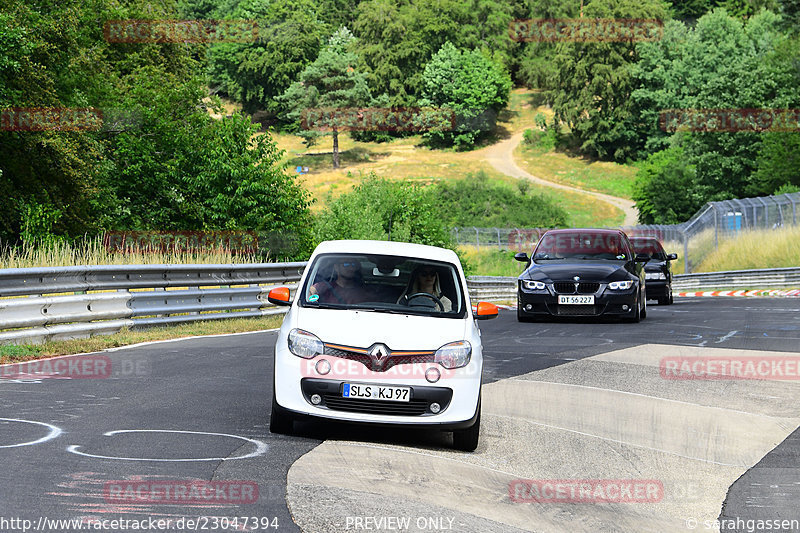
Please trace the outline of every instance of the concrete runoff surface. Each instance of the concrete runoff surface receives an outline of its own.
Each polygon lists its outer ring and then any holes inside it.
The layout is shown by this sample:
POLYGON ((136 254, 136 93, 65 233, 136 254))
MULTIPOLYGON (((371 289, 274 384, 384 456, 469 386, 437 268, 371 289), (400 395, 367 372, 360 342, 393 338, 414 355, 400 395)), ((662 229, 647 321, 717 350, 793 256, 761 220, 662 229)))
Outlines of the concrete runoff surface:
MULTIPOLYGON (((42 375, 18 379, 0 376, 0 517, 110 519, 250 516, 277 519, 278 531, 690 531, 681 520, 698 519, 697 531, 713 531, 702 524, 718 518, 800 519, 800 440, 797 381, 688 381, 660 379, 662 356, 797 356, 800 337, 800 305, 792 300, 688 298, 669 306, 649 306, 648 318, 638 325, 611 320, 555 320, 534 324, 518 324, 514 312, 502 311, 497 319, 481 323, 485 356, 482 434, 478 450, 472 454, 452 451, 448 433, 354 427, 331 423, 297 423, 292 437, 268 433, 274 331, 156 343, 106 352, 114 372, 105 380, 42 375), (517 503, 510 498, 521 494, 508 485, 516 480, 592 479, 657 480, 663 488, 663 498, 652 503, 517 503), (244 480, 258 484, 260 497, 256 503, 112 502, 105 496, 105 484, 112 481, 212 480, 216 482, 244 480)), ((39 530, 64 533, 75 529, 50 527, 39 530)))

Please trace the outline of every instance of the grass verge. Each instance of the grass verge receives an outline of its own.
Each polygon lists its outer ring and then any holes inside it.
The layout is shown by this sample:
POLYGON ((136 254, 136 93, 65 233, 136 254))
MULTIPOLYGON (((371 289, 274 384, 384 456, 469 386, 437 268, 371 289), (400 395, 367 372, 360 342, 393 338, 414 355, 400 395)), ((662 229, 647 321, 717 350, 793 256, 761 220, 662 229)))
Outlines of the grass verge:
POLYGON ((771 230, 761 230, 742 232, 735 238, 720 240, 718 247, 713 250, 713 232, 710 233, 711 248, 694 272, 704 272, 769 268, 800 267, 800 226, 771 230))
POLYGON ((637 169, 634 165, 621 165, 613 162, 593 161, 586 158, 572 156, 562 152, 550 150, 546 151, 534 146, 530 146, 523 142, 517 148, 514 155, 518 165, 533 175, 543 179, 576 187, 582 189, 600 192, 626 199, 630 199, 637 169))
POLYGON ((257 318, 236 318, 225 320, 206 321, 161 328, 155 328, 144 330, 124 330, 116 334, 96 336, 84 339, 77 339, 58 341, 49 341, 42 344, 30 345, 0 345, 0 363, 11 363, 62 355, 96 352, 107 349, 151 341, 167 340, 194 336, 239 333, 280 327, 284 315, 257 318))
POLYGON ((123 253, 110 251, 104 246, 101 237, 80 239, 73 242, 58 240, 42 244, 26 243, 18 247, 0 248, 0 269, 13 268, 89 265, 159 264, 218 264, 262 262, 253 255, 245 254, 234 254, 231 250, 223 248, 208 248, 192 252, 174 251, 170 252, 127 250, 123 253))

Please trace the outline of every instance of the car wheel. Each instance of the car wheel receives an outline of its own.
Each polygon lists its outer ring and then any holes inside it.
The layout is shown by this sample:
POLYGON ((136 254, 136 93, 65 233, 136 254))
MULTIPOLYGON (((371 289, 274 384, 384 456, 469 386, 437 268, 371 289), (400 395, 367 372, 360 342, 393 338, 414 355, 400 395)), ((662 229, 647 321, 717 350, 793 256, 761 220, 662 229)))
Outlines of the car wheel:
POLYGON ((270 432, 275 434, 290 435, 293 431, 293 427, 294 423, 291 417, 281 411, 273 394, 272 406, 270 420, 270 432))
POLYGON ((480 401, 479 399, 478 408, 478 415, 473 425, 465 429, 459 430, 455 430, 453 433, 453 448, 462 451, 471 452, 476 449, 479 441, 480 423, 480 401))
POLYGON ((674 298, 671 287, 670 286, 669 292, 669 296, 668 305, 672 305, 674 302, 674 298))
POLYGON ((526 316, 522 315, 518 308, 517 313, 517 318, 518 322, 528 323, 532 322, 536 322, 534 317, 526 316))
POLYGON ((658 304, 661 305, 668 305, 672 303, 672 293, 671 288, 668 284, 663 295, 663 296, 658 298, 658 304))
POLYGON ((645 319, 647 316, 647 299, 643 297, 642 302, 642 309, 640 314, 641 318, 641 319, 645 319))

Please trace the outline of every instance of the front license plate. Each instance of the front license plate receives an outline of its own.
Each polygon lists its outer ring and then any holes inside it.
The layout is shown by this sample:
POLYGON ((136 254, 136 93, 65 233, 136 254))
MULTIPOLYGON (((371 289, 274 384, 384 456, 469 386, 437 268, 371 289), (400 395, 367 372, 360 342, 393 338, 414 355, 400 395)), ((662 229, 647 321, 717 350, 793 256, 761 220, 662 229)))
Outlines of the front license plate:
POLYGON ((342 396, 346 398, 351 398, 377 400, 383 400, 403 402, 410 402, 410 393, 411 389, 407 387, 398 387, 368 384, 350 384, 344 383, 342 391, 342 396))
POLYGON ((559 295, 558 300, 559 305, 594 305, 594 295, 559 295))

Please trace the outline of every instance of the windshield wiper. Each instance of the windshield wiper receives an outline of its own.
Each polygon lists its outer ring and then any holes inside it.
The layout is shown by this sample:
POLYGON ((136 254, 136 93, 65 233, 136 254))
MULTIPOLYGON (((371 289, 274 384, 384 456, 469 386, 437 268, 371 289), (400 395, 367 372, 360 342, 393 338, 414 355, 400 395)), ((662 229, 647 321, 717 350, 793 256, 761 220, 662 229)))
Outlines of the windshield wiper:
POLYGON ((303 305, 306 307, 324 309, 337 309, 341 310, 343 309, 347 309, 347 307, 341 304, 320 303, 310 302, 306 301, 303 305))

